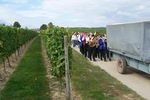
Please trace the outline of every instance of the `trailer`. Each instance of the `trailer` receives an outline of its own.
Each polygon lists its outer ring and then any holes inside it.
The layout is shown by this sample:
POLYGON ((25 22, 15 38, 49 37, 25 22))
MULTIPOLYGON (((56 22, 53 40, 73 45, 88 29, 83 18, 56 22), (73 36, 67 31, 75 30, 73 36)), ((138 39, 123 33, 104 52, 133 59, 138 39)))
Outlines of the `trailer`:
POLYGON ((110 50, 112 53, 112 58, 116 60, 117 60, 117 69, 119 73, 123 74, 127 72, 127 69, 129 66, 136 69, 144 72, 150 74, 150 21, 143 21, 143 22, 125 23, 120 23, 107 25, 107 36, 108 46, 110 50))

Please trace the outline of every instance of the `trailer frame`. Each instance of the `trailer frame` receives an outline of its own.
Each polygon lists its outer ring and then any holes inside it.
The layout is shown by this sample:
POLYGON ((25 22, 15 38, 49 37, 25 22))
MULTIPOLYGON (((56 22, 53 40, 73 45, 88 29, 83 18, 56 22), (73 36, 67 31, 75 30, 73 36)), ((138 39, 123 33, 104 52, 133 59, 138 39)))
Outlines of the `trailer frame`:
POLYGON ((112 58, 115 60, 117 60, 117 64, 118 64, 120 60, 127 62, 126 63, 126 65, 122 67, 124 67, 127 68, 123 71, 121 72, 117 71, 120 72, 118 73, 125 74, 128 67, 130 67, 144 72, 148 74, 150 74, 150 63, 145 62, 139 57, 134 56, 126 53, 125 52, 121 52, 111 49, 110 50, 111 54, 112 52, 112 58))

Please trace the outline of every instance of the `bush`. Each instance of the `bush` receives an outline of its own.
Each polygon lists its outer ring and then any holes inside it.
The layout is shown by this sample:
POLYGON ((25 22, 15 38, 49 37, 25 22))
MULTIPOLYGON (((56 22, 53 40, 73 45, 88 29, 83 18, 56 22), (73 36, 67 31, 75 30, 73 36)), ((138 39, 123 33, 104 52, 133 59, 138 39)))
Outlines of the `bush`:
MULTIPOLYGON (((61 27, 53 27, 48 29, 45 31, 40 32, 42 33, 43 40, 45 41, 46 48, 49 59, 51 63, 51 69, 52 75, 56 76, 60 78, 64 76, 65 74, 65 63, 64 48, 64 36, 67 35, 68 37, 68 33, 66 29, 61 27)), ((70 49, 69 50, 70 52, 70 49)))

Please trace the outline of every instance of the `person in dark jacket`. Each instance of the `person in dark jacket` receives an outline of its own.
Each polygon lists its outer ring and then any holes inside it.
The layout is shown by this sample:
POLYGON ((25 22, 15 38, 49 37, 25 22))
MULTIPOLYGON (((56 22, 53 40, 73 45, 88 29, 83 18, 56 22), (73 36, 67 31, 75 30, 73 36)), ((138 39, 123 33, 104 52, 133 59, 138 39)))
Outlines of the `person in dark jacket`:
POLYGON ((106 58, 104 48, 105 50, 104 45, 105 45, 104 42, 103 37, 101 35, 99 41, 99 46, 100 58, 101 60, 105 59, 103 60, 106 61, 106 58))
POLYGON ((96 49, 96 38, 93 34, 89 42, 89 58, 91 61, 93 57, 93 61, 96 61, 95 57, 96 49))
POLYGON ((84 54, 83 41, 84 39, 83 34, 80 34, 79 39, 80 44, 79 42, 80 46, 80 50, 81 54, 84 54))
POLYGON ((105 39, 104 42, 104 51, 105 55, 107 58, 108 59, 111 61, 110 54, 107 44, 107 39, 105 39))
POLYGON ((86 58, 87 56, 87 45, 86 41, 87 43, 86 39, 87 35, 85 32, 84 34, 83 38, 84 36, 83 43, 83 52, 85 53, 83 53, 86 58))
POLYGON ((85 35, 84 40, 85 38, 84 43, 84 56, 86 57, 90 57, 88 56, 89 50, 89 41, 90 37, 89 39, 90 34, 89 36, 86 32, 85 35))

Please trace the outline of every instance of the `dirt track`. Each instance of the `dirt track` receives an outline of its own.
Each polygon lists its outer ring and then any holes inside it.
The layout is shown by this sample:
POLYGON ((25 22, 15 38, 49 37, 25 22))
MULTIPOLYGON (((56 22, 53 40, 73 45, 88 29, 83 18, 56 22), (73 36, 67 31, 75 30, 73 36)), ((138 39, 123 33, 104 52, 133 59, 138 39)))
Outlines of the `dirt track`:
MULTIPOLYGON (((135 91, 140 95, 147 100, 150 100, 150 75, 144 73, 136 70, 130 69, 127 74, 123 75, 122 75, 117 72, 116 65, 116 61, 108 62, 104 62, 97 59, 97 61, 95 62, 91 61, 91 63, 95 65, 100 67, 100 68, 104 70, 112 76, 121 82, 128 87, 135 91)), ((77 48, 74 49, 79 52, 79 49, 77 48)))

